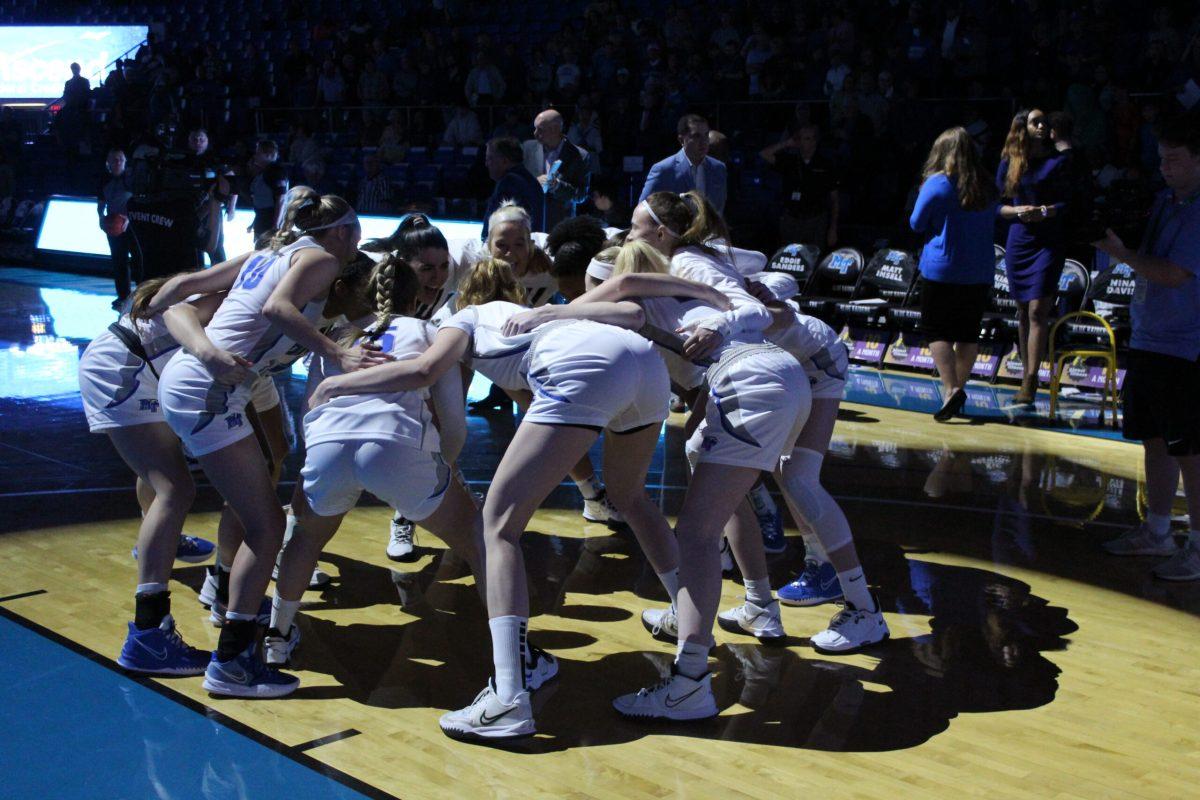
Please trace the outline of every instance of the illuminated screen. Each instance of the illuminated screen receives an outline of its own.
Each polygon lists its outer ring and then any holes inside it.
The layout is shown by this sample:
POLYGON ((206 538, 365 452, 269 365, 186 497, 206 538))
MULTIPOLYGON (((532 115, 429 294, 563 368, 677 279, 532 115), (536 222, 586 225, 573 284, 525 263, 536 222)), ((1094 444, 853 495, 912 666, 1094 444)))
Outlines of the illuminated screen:
MULTIPOLYGON (((110 254, 106 236, 100 228, 95 200, 52 198, 47 203, 37 241, 37 249, 63 253, 108 258, 110 254)), ((246 209, 237 209, 234 220, 224 220, 224 244, 227 255, 232 256, 252 250, 252 234, 246 230, 253 220, 253 211, 246 209)), ((461 252, 461 243, 472 240, 479 241, 482 221, 445 220, 433 219, 433 224, 440 228, 451 244, 452 252, 461 252)), ((362 216, 360 220, 364 240, 385 237, 393 233, 400 217, 362 216)))
POLYGON ((71 77, 70 63, 80 63, 82 76, 88 78, 94 89, 99 78, 106 77, 112 63, 145 40, 148 32, 147 26, 0 26, 0 97, 9 99, 54 100, 62 95, 65 81, 71 77))

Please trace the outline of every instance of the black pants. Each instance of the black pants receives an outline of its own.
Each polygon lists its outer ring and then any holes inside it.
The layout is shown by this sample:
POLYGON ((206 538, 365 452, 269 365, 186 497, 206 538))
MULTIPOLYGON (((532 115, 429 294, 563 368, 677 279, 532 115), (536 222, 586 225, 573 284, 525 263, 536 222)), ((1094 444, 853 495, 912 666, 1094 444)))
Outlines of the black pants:
POLYGON ((129 295, 131 291, 131 280, 134 274, 140 279, 140 266, 136 241, 130 231, 127 230, 118 236, 107 236, 111 254, 113 275, 116 294, 119 301, 124 301, 129 295))

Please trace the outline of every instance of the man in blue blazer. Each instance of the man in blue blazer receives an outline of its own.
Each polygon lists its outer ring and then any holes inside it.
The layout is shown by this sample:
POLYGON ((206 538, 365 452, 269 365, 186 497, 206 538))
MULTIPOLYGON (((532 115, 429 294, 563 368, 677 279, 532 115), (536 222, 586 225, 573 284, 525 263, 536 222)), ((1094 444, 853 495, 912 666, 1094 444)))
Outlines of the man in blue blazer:
POLYGON ((709 125, 706 119, 696 114, 687 114, 680 118, 677 127, 678 139, 683 148, 674 155, 653 165, 648 174, 639 201, 658 191, 668 191, 682 193, 695 189, 701 192, 718 211, 723 212, 727 194, 727 170, 724 164, 708 155, 709 145, 709 125))
POLYGON ((488 141, 485 152, 485 165, 496 186, 486 205, 482 238, 487 239, 489 217, 506 200, 515 201, 529 213, 534 231, 544 230, 544 192, 537 179, 533 177, 523 164, 523 151, 521 143, 513 137, 499 137, 488 141))

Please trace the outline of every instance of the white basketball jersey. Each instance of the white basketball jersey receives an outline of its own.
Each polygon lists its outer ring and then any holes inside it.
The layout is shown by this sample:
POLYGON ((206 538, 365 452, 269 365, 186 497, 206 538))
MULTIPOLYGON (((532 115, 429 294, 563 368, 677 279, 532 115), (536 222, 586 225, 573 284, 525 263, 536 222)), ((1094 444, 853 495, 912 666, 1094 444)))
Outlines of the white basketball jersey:
POLYGON ((520 305, 503 301, 494 301, 483 305, 469 306, 459 311, 442 323, 441 328, 456 328, 465 332, 471 337, 468 365, 505 390, 520 390, 529 388, 523 367, 530 347, 535 335, 533 331, 511 337, 504 336, 501 331, 505 323, 515 314, 528 309, 520 305))
POLYGON ((794 312, 795 322, 785 330, 771 336, 771 341, 786 351, 803 364, 821 351, 827 349, 840 340, 836 331, 819 319, 800 313, 798 304, 788 300, 787 305, 794 312))
MULTIPOLYGON (((675 333, 676 329, 703 320, 722 315, 721 311, 698 300, 672 297, 641 298, 640 303, 644 309, 647 323, 678 338, 681 346, 685 337, 675 333)), ((692 363, 660 345, 659 351, 663 354, 672 381, 685 388, 693 388, 699 385, 705 372, 705 368, 692 363)), ((734 331, 708 358, 715 362, 732 345, 758 343, 763 341, 762 335, 754 331, 734 331)))
POLYGON ((557 279, 547 271, 543 273, 528 273, 517 279, 524 288, 526 293, 526 302, 531 307, 537 307, 547 304, 558 291, 557 279))
MULTIPOLYGON (((306 248, 322 249, 311 237, 305 236, 276 252, 264 250, 252 254, 244 264, 234 284, 206 329, 206 333, 215 346, 243 357, 252 362, 254 371, 261 376, 286 371, 290 364, 305 353, 306 349, 284 335, 283 331, 265 317, 262 309, 290 267, 294 254, 306 248)), ((316 326, 321 323, 325 299, 309 301, 301 311, 304 317, 316 326)))
MULTIPOLYGON (((338 396, 308 413, 304 419, 305 440, 309 446, 328 441, 366 440, 399 442, 426 451, 438 451, 441 444, 427 403, 428 389, 414 391, 338 396)), ((410 317, 397 317, 390 322, 385 332, 374 340, 381 350, 399 360, 413 359, 426 351, 436 330, 429 323, 410 317)), ((320 370, 327 377, 342 373, 336 361, 320 359, 320 370)))
POLYGON ((141 342, 144 349, 157 370, 161 370, 167 359, 179 346, 168 330, 160 314, 156 314, 148 319, 140 319, 135 322, 127 315, 122 315, 118 322, 120 326, 134 332, 141 342))

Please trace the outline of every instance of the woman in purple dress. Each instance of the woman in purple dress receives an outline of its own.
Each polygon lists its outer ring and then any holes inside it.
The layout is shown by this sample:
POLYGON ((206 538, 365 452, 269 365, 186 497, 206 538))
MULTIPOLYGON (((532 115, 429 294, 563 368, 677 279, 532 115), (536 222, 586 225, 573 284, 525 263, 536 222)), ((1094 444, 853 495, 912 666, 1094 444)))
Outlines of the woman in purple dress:
POLYGON ((1000 215, 1013 221, 1007 236, 1005 259, 1010 291, 1018 306, 1019 337, 1018 346, 1024 370, 1021 388, 1012 400, 1020 405, 1033 403, 1038 385, 1038 370, 1047 347, 1049 320, 1065 258, 1066 230, 1063 223, 1071 190, 1068 155, 1056 151, 1050 139, 1048 121, 1041 110, 1021 110, 1013 119, 1003 150, 997 177, 997 186, 1001 196, 1009 202, 1000 207, 1000 215))

